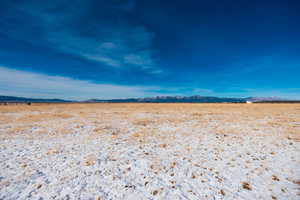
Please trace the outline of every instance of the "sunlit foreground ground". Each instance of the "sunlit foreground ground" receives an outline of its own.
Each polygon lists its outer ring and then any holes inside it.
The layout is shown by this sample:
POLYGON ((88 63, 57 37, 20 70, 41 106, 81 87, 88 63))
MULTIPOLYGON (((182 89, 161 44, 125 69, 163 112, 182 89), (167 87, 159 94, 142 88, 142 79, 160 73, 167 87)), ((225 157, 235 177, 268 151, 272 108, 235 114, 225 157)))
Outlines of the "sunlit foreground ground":
POLYGON ((30 105, 18 105, 0 106, 0 199, 172 199, 285 199, 300 199, 300 104, 104 104, 34 104, 30 105))

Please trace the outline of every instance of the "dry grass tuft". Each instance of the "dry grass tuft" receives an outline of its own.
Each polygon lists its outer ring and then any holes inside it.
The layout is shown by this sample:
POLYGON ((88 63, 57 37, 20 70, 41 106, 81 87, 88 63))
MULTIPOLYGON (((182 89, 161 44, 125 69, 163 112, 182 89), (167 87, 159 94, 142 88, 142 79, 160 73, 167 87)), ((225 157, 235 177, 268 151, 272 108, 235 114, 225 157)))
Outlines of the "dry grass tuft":
POLYGON ((300 179, 298 180, 294 180, 293 183, 296 184, 300 186, 300 179))
POLYGON ((242 185, 243 188, 247 190, 252 190, 252 188, 248 182, 243 182, 242 185))
POLYGON ((56 148, 52 148, 54 149, 50 149, 46 154, 48 155, 52 155, 60 153, 60 149, 56 148))
POLYGON ((272 176, 272 180, 276 181, 280 181, 280 180, 277 176, 273 175, 272 176))
POLYGON ((90 166, 95 165, 96 161, 96 159, 95 155, 91 154, 89 156, 88 154, 85 158, 84 164, 87 166, 90 166))
POLYGON ((153 121, 149 119, 138 119, 134 121, 133 120, 133 125, 140 126, 146 126, 151 124, 152 122, 153 124, 153 121))

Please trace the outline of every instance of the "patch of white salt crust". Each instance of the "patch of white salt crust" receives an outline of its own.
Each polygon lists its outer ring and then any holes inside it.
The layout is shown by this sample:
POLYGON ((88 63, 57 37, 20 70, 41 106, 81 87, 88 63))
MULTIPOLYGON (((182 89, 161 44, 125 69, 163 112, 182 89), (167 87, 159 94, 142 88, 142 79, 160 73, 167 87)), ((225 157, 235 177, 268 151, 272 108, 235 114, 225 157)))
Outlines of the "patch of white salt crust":
MULTIPOLYGON (((202 123, 194 120, 184 121, 175 125, 167 122, 154 125, 150 123, 140 130, 127 120, 116 120, 113 125, 97 136, 92 136, 95 125, 87 121, 87 125, 75 129, 69 134, 53 137, 47 136, 47 134, 37 135, 33 131, 10 138, 1 138, 0 153, 0 199, 145 199, 241 199, 287 199, 294 200, 299 199, 299 185, 295 184, 300 177, 300 146, 299 142, 280 137, 276 129, 265 129, 255 132, 251 129, 251 125, 239 127, 239 124, 229 128, 242 129, 242 134, 227 133, 223 134, 216 133, 212 127, 219 125, 217 121, 212 121, 202 128, 197 128, 197 123, 202 123), (134 133, 144 130, 148 136, 142 141, 132 138, 134 133), (27 138, 31 134, 35 137, 27 138), (167 134, 165 139, 160 138, 167 134)), ((142 117, 151 115, 141 113, 134 117, 142 117)), ((4 125, 1 130, 1 134, 5 134, 4 125)), ((74 124, 70 123, 70 127, 74 127, 74 124)))

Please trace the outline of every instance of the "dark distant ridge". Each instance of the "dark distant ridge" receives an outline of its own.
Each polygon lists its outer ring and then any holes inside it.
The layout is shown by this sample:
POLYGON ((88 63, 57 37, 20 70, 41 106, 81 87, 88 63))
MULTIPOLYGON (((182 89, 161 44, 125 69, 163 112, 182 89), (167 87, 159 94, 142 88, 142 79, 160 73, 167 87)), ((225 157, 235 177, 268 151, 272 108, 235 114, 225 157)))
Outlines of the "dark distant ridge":
POLYGON ((71 102, 73 101, 69 101, 61 99, 51 99, 35 98, 28 98, 22 97, 6 96, 0 96, 0 102, 13 103, 28 103, 26 102, 35 103, 54 103, 71 102))
POLYGON ((296 101, 290 100, 274 97, 258 97, 236 98, 218 97, 202 96, 196 95, 194 96, 162 96, 142 98, 113 99, 106 100, 98 99, 92 99, 84 101, 72 101, 61 99, 54 99, 32 98, 19 97, 9 96, 0 96, 0 102, 11 103, 68 103, 76 102, 81 103, 243 103, 247 102, 262 103, 286 103, 284 102, 291 103, 300 103, 300 101, 296 101))

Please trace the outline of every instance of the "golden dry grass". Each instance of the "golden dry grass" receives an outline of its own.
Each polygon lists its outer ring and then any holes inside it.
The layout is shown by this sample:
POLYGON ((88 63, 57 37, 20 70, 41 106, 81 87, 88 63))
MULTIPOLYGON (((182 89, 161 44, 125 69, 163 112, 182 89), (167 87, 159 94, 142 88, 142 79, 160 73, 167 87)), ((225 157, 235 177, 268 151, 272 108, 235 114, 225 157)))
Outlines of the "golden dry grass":
MULTIPOLYGON (((126 131, 126 123, 136 127, 132 137, 145 142, 150 132, 155 134, 155 130, 161 126, 167 124, 175 128, 179 126, 183 123, 196 122, 191 128, 197 129, 206 128, 209 124, 213 132, 221 134, 238 134, 245 133, 250 126, 253 132, 264 132, 268 134, 267 129, 277 129, 284 136, 292 140, 300 141, 300 104, 200 104, 136 104, 132 103, 116 104, 101 103, 97 104, 34 104, 30 106, 26 105, 16 105, 0 106, 0 127, 11 126, 5 133, 23 133, 27 131, 33 131, 37 133, 47 133, 51 129, 53 134, 66 134, 71 133, 78 129, 84 128, 89 125, 94 126, 93 131, 94 135, 110 132, 112 138, 118 137, 118 132, 126 131)), ((157 135, 163 139, 165 136, 157 135)))

